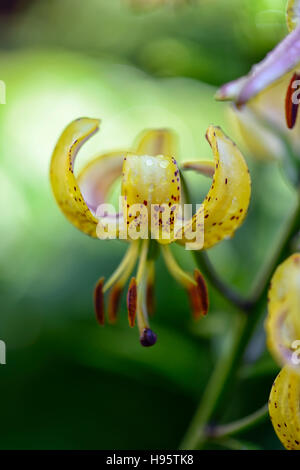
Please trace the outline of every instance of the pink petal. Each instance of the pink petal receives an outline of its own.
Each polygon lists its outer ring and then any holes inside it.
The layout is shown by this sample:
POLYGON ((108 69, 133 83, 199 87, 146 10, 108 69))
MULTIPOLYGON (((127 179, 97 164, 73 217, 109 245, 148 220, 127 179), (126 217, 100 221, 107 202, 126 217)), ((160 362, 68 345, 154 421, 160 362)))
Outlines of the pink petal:
POLYGON ((239 94, 237 98, 237 105, 241 105, 245 103, 260 92, 292 70, 300 63, 300 27, 298 27, 282 41, 268 54, 264 60, 255 66, 253 68, 248 76, 249 77, 239 94))
POLYGON ((248 75, 226 84, 222 86, 216 95, 216 99, 223 100, 234 100, 238 107, 246 103, 252 98, 278 80, 286 74, 296 68, 300 62, 300 25, 277 45, 260 63, 255 65, 251 70, 248 75))

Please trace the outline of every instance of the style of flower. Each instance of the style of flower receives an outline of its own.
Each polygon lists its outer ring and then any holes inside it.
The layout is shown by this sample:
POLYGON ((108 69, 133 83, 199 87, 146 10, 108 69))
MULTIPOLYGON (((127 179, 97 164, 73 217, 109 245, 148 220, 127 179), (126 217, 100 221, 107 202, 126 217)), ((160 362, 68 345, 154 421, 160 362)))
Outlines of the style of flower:
POLYGON ((268 316, 266 321, 267 345, 275 359, 283 368, 276 378, 271 391, 269 403, 269 411, 273 426, 280 440, 287 449, 300 449, 300 358, 299 354, 300 340, 300 253, 291 256, 278 267, 272 279, 269 294, 268 316))
POLYGON ((127 296, 127 305, 129 325, 134 326, 136 317, 140 335, 140 341, 143 346, 152 346, 156 341, 156 334, 150 329, 148 316, 153 310, 154 263, 160 249, 168 269, 174 277, 188 292, 194 317, 198 318, 208 313, 208 295, 205 281, 200 271, 195 268, 194 277, 179 266, 169 247, 170 243, 188 244, 195 242, 197 230, 202 230, 204 238, 198 248, 208 249, 227 237, 231 237, 244 220, 249 204, 251 189, 250 175, 243 157, 237 147, 218 127, 209 126, 206 137, 213 151, 214 161, 187 162, 181 166, 183 170, 194 170, 212 178, 212 185, 203 203, 191 217, 177 226, 174 214, 181 203, 181 175, 176 159, 175 136, 170 130, 150 130, 143 133, 135 147, 130 151, 116 151, 98 156, 81 171, 78 176, 74 176, 74 164, 77 153, 83 143, 99 129, 99 119, 80 118, 69 124, 60 137, 53 153, 50 168, 51 184, 57 203, 68 220, 80 230, 93 237, 103 238, 103 227, 114 230, 115 237, 126 240, 129 246, 125 255, 117 269, 105 283, 102 277, 96 285, 94 296, 95 311, 99 323, 103 326, 105 319, 104 294, 110 290, 108 305, 108 318, 111 323, 115 322, 122 291, 138 261, 137 274, 130 281, 127 296), (115 214, 103 212, 103 205, 107 203, 110 187, 120 176, 122 180, 121 193, 123 201, 120 211, 115 214), (139 233, 137 229, 148 215, 152 223, 147 225, 147 230, 139 233), (165 208, 170 209, 171 216, 165 219, 163 213, 165 208), (140 213, 132 213, 132 206, 139 207, 140 213), (152 206, 158 211, 152 218, 152 206), (153 227, 156 235, 151 238, 153 227))

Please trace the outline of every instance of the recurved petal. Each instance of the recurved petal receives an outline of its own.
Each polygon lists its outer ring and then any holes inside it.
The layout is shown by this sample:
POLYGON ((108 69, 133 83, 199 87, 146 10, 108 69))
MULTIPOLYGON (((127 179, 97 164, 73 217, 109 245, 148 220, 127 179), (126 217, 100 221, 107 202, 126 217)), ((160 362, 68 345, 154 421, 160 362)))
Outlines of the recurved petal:
POLYGON ((66 127, 59 139, 53 153, 50 168, 50 179, 54 195, 59 206, 64 214, 72 224, 82 231, 91 236, 96 237, 96 229, 98 221, 90 211, 85 201, 73 172, 74 162, 78 151, 84 142, 98 130, 99 124, 99 120, 86 118, 82 118, 74 121, 66 127))
POLYGON ((269 404, 269 411, 271 420, 275 431, 278 437, 287 450, 300 450, 300 375, 287 366, 285 366, 278 375, 273 384, 270 395, 269 404))
POLYGON ((155 156, 159 155, 174 156, 177 154, 177 141, 175 133, 168 129, 158 129, 156 130, 146 130, 138 137, 136 153, 139 155, 144 155, 155 156))
POLYGON ((287 5, 286 16, 287 23, 288 29, 290 32, 294 30, 299 24, 300 14, 300 0, 289 0, 287 5))
POLYGON ((232 82, 223 86, 217 93, 216 98, 220 100, 234 100, 238 106, 245 104, 252 98, 278 80, 286 74, 294 69, 300 62, 300 27, 298 27, 287 36, 259 63, 255 65, 247 76, 243 77, 236 82, 232 82))
MULTIPOLYGON (((244 140, 251 153, 251 157, 268 158, 284 159, 286 155, 287 149, 282 138, 287 137, 295 152, 299 154, 300 148, 300 119, 297 119, 296 123, 293 129, 287 129, 284 100, 293 74, 291 71, 281 79, 266 89, 261 92, 245 106, 238 109, 235 105, 232 107, 231 116, 235 115, 235 119, 234 123, 239 125, 237 131, 241 131, 244 140)), ((296 89, 292 91, 298 93, 296 89)))
POLYGON ((183 163, 182 165, 182 169, 185 170, 192 170, 199 173, 212 178, 214 174, 215 170, 215 165, 213 161, 207 161, 203 160, 203 161, 188 161, 183 163))
POLYGON ((95 214, 99 205, 106 202, 109 191, 112 185, 122 174, 122 169, 124 156, 130 152, 120 150, 120 151, 113 152, 101 155, 97 157, 87 164, 78 175, 78 183, 82 194, 89 208, 90 208, 95 214))
POLYGON ((240 93, 247 80, 248 76, 243 76, 245 77, 242 77, 227 83, 220 87, 220 89, 216 91, 215 98, 216 100, 225 101, 235 101, 237 97, 240 93))
POLYGON ((288 364, 300 374, 300 367, 299 362, 296 356, 295 346, 300 338, 300 254, 298 253, 291 256, 278 267, 272 279, 269 292, 268 314, 265 325, 266 329, 268 348, 280 365, 288 364))
MULTIPOLYGON (((235 231, 242 223, 246 215, 250 200, 251 190, 251 182, 248 168, 244 159, 237 147, 222 131, 219 127, 210 126, 206 135, 207 139, 213 150, 215 165, 215 172, 212 184, 203 204, 193 217, 193 230, 195 230, 198 213, 204 211, 204 249, 210 248, 220 241, 227 237, 232 237, 235 231)), ((186 225, 190 225, 189 221, 186 225)))

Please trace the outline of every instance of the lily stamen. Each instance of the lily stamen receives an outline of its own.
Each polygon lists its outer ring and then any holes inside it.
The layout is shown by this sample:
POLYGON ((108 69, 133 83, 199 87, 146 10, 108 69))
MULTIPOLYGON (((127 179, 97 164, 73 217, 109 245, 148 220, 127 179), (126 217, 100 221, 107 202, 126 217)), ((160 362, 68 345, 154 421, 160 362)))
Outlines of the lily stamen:
POLYGON ((148 260, 147 263, 147 277, 146 296, 147 313, 151 316, 154 314, 154 285, 155 269, 155 265, 154 260, 148 260))
POLYGON ((104 300, 103 289, 104 277, 103 277, 98 280, 98 281, 96 286, 94 290, 94 306, 97 320, 100 325, 104 325, 105 321, 104 310, 104 300))
MULTIPOLYGON (((108 315, 110 323, 115 323, 121 297, 122 292, 124 287, 130 276, 133 270, 137 260, 139 248, 139 240, 132 243, 127 252, 124 258, 123 271, 120 275, 119 267, 115 272, 119 271, 119 276, 115 282, 112 288, 109 296, 108 315)), ((104 291, 106 290, 106 286, 104 286, 104 291)))
POLYGON ((109 288, 119 280, 126 282, 129 277, 131 272, 133 268, 133 261, 137 259, 139 244, 139 240, 138 240, 131 243, 124 256, 121 262, 117 268, 105 284, 103 288, 103 293, 107 292, 109 288), (130 270, 129 274, 126 273, 130 270), (132 268, 130 269, 131 265, 132 268))
POLYGON ((153 346, 156 342, 156 334, 150 329, 149 325, 147 308, 146 295, 146 286, 148 274, 147 269, 149 265, 147 263, 147 258, 149 246, 149 240, 144 240, 142 246, 136 280, 137 284, 137 322, 140 333, 140 341, 143 346, 153 346))
POLYGON ((116 323, 117 317, 117 313, 119 308, 122 292, 123 289, 117 284, 115 284, 112 288, 110 294, 109 293, 108 308, 108 319, 110 324, 112 324, 116 323))
POLYGON ((188 273, 183 270, 178 264, 170 250, 168 246, 164 246, 162 250, 163 256, 167 267, 170 273, 175 279, 179 283, 186 289, 190 300, 193 316, 196 319, 207 314, 208 310, 208 294, 206 284, 204 279, 200 271, 196 269, 194 273, 194 278, 188 273))
POLYGON ((179 266, 172 253, 169 247, 167 245, 162 247, 162 253, 167 267, 170 273, 174 278, 177 282, 187 289, 189 289, 193 286, 196 287, 197 285, 196 281, 192 277, 191 275, 186 272, 179 266))
POLYGON ((292 77, 289 83, 287 90, 285 104, 285 110, 287 127, 290 129, 293 129, 296 123, 298 111, 299 104, 298 100, 293 99, 299 90, 299 85, 300 73, 295 72, 292 77))
POLYGON ((194 277, 197 283, 197 296, 199 300, 198 308, 195 312, 196 316, 194 317, 198 318, 200 316, 205 316, 208 312, 209 304, 209 300, 207 286, 204 278, 199 269, 195 269, 194 272, 194 277))
POLYGON ((128 287, 127 299, 128 319, 130 327, 132 327, 135 325, 135 321, 137 309, 137 290, 136 279, 132 278, 130 282, 129 289, 128 287))

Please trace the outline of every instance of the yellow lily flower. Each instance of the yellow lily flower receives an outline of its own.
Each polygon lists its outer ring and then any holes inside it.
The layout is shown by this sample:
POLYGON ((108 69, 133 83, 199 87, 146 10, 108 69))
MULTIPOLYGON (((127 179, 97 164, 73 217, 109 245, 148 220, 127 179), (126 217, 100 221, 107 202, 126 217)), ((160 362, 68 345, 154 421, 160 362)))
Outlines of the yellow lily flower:
POLYGON ((74 176, 74 164, 77 153, 83 143, 98 130, 99 120, 82 118, 74 121, 63 131, 53 152, 50 169, 51 184, 57 203, 70 222, 83 232, 93 237, 102 239, 117 238, 129 241, 129 247, 120 265, 106 282, 101 277, 95 288, 94 299, 96 315, 99 323, 104 325, 104 295, 109 289, 108 316, 110 323, 115 321, 121 293, 138 260, 137 275, 130 280, 127 298, 128 319, 130 326, 134 326, 136 316, 140 334, 140 341, 143 346, 150 346, 156 343, 156 336, 149 326, 148 315, 153 309, 154 259, 153 251, 160 247, 168 269, 177 281, 187 289, 195 319, 206 314, 208 309, 208 297, 206 283, 201 273, 196 269, 193 276, 181 269, 172 254, 168 245, 173 242, 184 244, 189 248, 206 249, 213 246, 224 238, 232 236, 245 218, 250 200, 251 187, 249 171, 243 157, 237 147, 218 127, 209 126, 206 136, 214 155, 214 161, 188 162, 183 165, 183 170, 194 170, 214 179, 204 202, 189 219, 177 217, 181 202, 181 176, 176 160, 175 136, 170 130, 150 130, 143 133, 135 147, 130 151, 116 151, 96 157, 78 175, 74 176), (110 212, 107 203, 109 188, 120 176, 122 180, 121 192, 122 202, 118 213, 110 212), (198 232, 203 233, 200 243, 197 237, 198 232))
POLYGON ((260 158, 269 159, 282 159, 285 155, 286 150, 280 136, 287 137, 295 153, 300 153, 300 125, 297 119, 299 101, 300 73, 300 28, 299 24, 300 12, 300 0, 289 0, 287 4, 287 24, 289 33, 260 63, 255 65, 247 75, 224 85, 217 92, 216 99, 234 102, 233 110, 245 142, 251 152, 260 158))
POLYGON ((285 366, 280 372, 274 382, 271 391, 269 401, 269 411, 271 420, 275 431, 278 437, 287 450, 300 450, 300 375, 288 366, 285 366))
POLYGON ((269 399, 269 412, 275 432, 283 444, 287 449, 300 450, 300 357, 299 353, 300 341, 300 253, 291 256, 278 267, 272 279, 269 294, 269 303, 268 314, 266 322, 267 344, 270 351, 279 364, 284 366, 274 382, 269 399))
MULTIPOLYGON (((291 256, 280 265, 273 276, 269 292, 268 314, 265 325, 267 337, 267 346, 277 362, 281 365, 287 364, 291 367, 297 368, 294 362, 294 345, 296 341, 300 340, 300 254, 296 253, 291 256)), ((300 368, 298 365, 298 370, 300 374, 300 368)))

